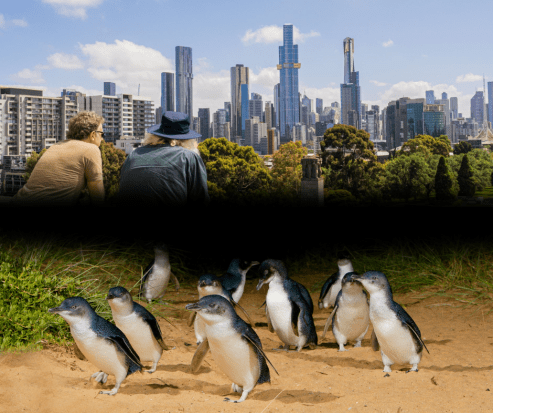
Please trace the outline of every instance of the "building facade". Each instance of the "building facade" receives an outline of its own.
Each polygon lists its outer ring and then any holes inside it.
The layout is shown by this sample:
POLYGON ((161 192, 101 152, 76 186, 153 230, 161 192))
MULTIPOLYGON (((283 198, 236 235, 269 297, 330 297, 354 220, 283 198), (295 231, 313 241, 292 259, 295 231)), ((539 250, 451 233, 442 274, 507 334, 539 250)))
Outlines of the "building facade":
POLYGON ((250 117, 254 116, 258 117, 262 122, 263 120, 263 101, 262 96, 256 93, 251 93, 250 99, 249 102, 249 115, 250 117))
POLYGON ((242 130, 244 129, 244 125, 242 122, 242 115, 241 86, 244 84, 249 85, 249 68, 241 64, 237 64, 235 67, 231 67, 230 73, 231 75, 231 104, 232 108, 231 119, 231 141, 238 143, 242 136, 242 130))
POLYGON ((198 110, 198 114, 200 126, 201 141, 203 141, 211 137, 209 133, 210 129, 210 109, 208 108, 199 108, 198 110))
POLYGON ((175 50, 176 64, 176 111, 188 114, 191 119, 193 116, 193 88, 192 83, 193 79, 192 64, 192 47, 176 46, 175 50))
POLYGON ((163 114, 167 111, 175 111, 174 86, 174 73, 166 72, 161 72, 161 105, 163 114))
POLYGON ((426 104, 435 104, 435 94, 433 90, 430 90, 426 91, 426 104))
POLYGON ((112 82, 104 82, 104 95, 111 96, 116 96, 116 84, 112 82))
POLYGON ((471 99, 471 118, 474 118, 478 124, 483 125, 484 109, 484 98, 483 91, 477 91, 471 99))
POLYGON ((444 105, 436 104, 431 105, 428 104, 424 105, 423 119, 423 123, 424 133, 433 137, 438 137, 446 134, 445 115, 444 109, 444 105))
POLYGON ((487 83, 488 89, 488 108, 487 119, 491 124, 492 129, 494 124, 493 119, 493 81, 491 81, 487 83))
POLYGON ((249 106, 249 93, 248 84, 241 84, 241 108, 240 112, 241 116, 241 124, 243 128, 240 133, 239 136, 243 137, 246 141, 245 134, 245 127, 246 129, 245 120, 250 119, 249 106))
POLYGON ((354 40, 348 37, 343 40, 344 60, 344 83, 340 85, 341 97, 341 117, 342 123, 350 125, 360 129, 362 125, 361 122, 362 113, 359 80, 359 72, 354 69, 354 40))
POLYGON ((298 72, 301 66, 298 59, 298 45, 293 44, 293 25, 287 24, 283 26, 283 46, 279 46, 279 63, 276 68, 280 71, 279 104, 278 121, 280 132, 281 145, 292 140, 291 134, 292 128, 296 123, 299 123, 300 115, 299 85, 298 72))
POLYGON ((425 101, 425 99, 412 99, 407 102, 407 140, 412 139, 417 136, 424 133, 423 124, 423 116, 425 101))

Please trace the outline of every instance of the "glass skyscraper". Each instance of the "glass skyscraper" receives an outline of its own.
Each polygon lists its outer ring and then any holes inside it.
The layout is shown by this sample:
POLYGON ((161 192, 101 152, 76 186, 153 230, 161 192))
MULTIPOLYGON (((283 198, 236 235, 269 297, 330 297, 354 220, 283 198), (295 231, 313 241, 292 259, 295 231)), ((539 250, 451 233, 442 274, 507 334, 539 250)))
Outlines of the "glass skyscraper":
POLYGON ((241 109, 242 105, 241 98, 241 84, 249 84, 249 68, 241 64, 237 64, 235 67, 231 67, 230 74, 231 72, 231 103, 232 107, 231 118, 231 140, 237 144, 242 137, 242 132, 245 126, 242 122, 242 116, 241 109))
POLYGON ((424 99, 413 99, 408 101, 406 106, 407 114, 407 140, 412 139, 418 135, 423 134, 423 123, 424 99))
POLYGON ((351 125, 359 129, 361 128, 361 105, 359 79, 359 72, 354 70, 354 62, 353 58, 354 50, 354 40, 348 37, 343 40, 344 60, 344 83, 340 85, 341 87, 341 123, 351 125))
POLYGON ((479 125, 483 125, 484 117, 484 98, 483 91, 477 91, 471 99, 471 118, 475 119, 479 125))
POLYGON ((210 109, 208 108, 199 108, 198 110, 198 114, 200 126, 201 141, 204 141, 206 139, 210 138, 210 109))
POLYGON ((276 68, 280 71, 280 87, 278 119, 280 130, 281 144, 286 143, 292 140, 291 135, 292 127, 299 122, 300 116, 299 86, 298 79, 298 70, 301 66, 298 60, 298 45, 293 44, 293 24, 283 25, 283 46, 279 46, 279 63, 276 68))
POLYGON ((245 121, 250 118, 249 113, 249 99, 248 84, 241 84, 241 91, 240 95, 241 99, 241 127, 242 127, 240 136, 243 137, 245 136, 245 121))
POLYGON ((163 114, 167 111, 175 111, 174 96, 174 73, 166 72, 161 72, 161 105, 163 114))
POLYGON ((487 82, 488 90, 488 109, 487 120, 492 123, 491 124, 491 128, 493 128, 493 81, 489 81, 491 82, 487 82))
POLYGON ((430 90, 426 91, 426 104, 435 104, 435 94, 433 90, 430 90))
POLYGON ((104 95, 109 96, 116 96, 116 84, 112 82, 104 82, 104 95))
POLYGON ((193 97, 192 78, 193 80, 192 67, 192 50, 190 47, 176 46, 175 50, 176 54, 176 111, 188 114, 191 119, 193 116, 193 104, 192 106, 193 97))

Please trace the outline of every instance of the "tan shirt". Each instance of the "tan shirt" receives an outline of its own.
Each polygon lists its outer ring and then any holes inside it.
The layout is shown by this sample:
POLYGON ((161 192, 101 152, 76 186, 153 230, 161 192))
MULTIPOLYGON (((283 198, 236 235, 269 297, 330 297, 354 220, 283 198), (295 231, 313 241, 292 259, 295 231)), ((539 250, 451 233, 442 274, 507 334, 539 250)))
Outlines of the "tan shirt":
POLYGON ((102 162, 100 150, 96 145, 78 140, 65 140, 51 146, 38 161, 27 183, 18 191, 13 200, 17 204, 33 204, 42 205, 46 204, 67 205, 73 205, 77 203, 82 191, 86 188, 87 182, 102 181, 102 162))

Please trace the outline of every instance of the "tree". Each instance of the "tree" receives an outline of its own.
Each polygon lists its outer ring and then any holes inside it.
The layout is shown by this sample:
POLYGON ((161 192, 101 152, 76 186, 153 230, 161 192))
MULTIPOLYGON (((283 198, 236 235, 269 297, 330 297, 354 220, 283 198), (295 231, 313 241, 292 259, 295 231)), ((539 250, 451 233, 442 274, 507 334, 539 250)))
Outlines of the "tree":
POLYGON ((450 174, 446 164, 445 157, 441 155, 439 161, 435 178, 435 185, 436 199, 439 201, 450 201, 455 199, 455 196, 452 190, 453 182, 450 174))
POLYGON ((115 148, 113 144, 102 141, 100 149, 102 160, 103 179, 105 192, 105 201, 109 202, 114 199, 119 190, 120 172, 127 155, 122 149, 115 148))
POLYGON ((43 148, 40 153, 37 153, 33 150, 30 156, 26 161, 25 172, 22 177, 26 181, 28 181, 30 177, 32 172, 38 161, 46 151, 46 148, 43 148))
POLYGON ((206 168, 209 187, 213 189, 212 203, 226 200, 232 203, 240 205, 253 203, 258 204, 266 201, 269 196, 269 190, 272 179, 270 173, 260 157, 256 154, 251 146, 240 146, 229 141, 225 138, 209 138, 202 142, 198 148, 206 168))
POLYGON ((458 195, 461 196, 465 196, 469 197, 473 196, 476 190, 476 186, 474 178, 473 179, 474 174, 469 164, 469 159, 467 155, 462 157, 461 167, 458 172, 458 182, 460 189, 458 195))
POLYGON ((355 197, 364 200, 373 200, 381 197, 381 178, 384 169, 377 161, 374 149, 374 144, 370 141, 368 133, 363 130, 359 130, 352 126, 340 124, 326 130, 324 139, 320 144, 322 152, 322 165, 325 177, 325 187, 332 189, 343 189, 349 191, 355 197))
POLYGON ((445 135, 435 138, 429 135, 418 135, 414 138, 410 139, 403 144, 399 152, 399 155, 408 155, 420 152, 427 157, 432 154, 440 155, 448 157, 451 150, 451 144, 449 138, 445 135))
POLYGON ((385 191, 387 195, 392 198, 398 198, 407 200, 412 197, 416 199, 426 194, 427 188, 432 178, 430 175, 429 165, 423 155, 416 153, 408 156, 399 156, 390 161, 385 163, 385 191))
POLYGON ((462 154, 470 152, 473 148, 470 142, 462 141, 455 145, 455 146, 453 150, 453 154, 456 155, 462 154))
POLYGON ((492 186, 491 180, 491 176, 493 169, 493 153, 488 153, 482 149, 474 149, 466 154, 457 155, 453 156, 448 159, 448 164, 453 176, 458 177, 458 172, 460 168, 463 156, 467 156, 470 165, 474 174, 474 178, 476 187, 476 190, 483 190, 485 187, 492 186))
POLYGON ((273 179, 272 185, 274 190, 280 192, 298 196, 300 192, 302 175, 302 170, 301 159, 307 155, 307 148, 302 146, 302 141, 289 142, 280 146, 279 150, 274 153, 272 157, 273 165, 271 169, 271 175, 273 179))

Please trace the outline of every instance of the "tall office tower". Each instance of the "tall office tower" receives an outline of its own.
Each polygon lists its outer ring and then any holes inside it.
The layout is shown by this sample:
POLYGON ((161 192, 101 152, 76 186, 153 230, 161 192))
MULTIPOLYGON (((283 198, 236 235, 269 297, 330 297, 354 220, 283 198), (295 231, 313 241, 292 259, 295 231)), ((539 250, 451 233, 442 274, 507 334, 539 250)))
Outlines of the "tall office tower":
POLYGON ((77 103, 79 112, 85 110, 94 112, 104 118, 103 128, 105 141, 113 143, 118 139, 124 136, 132 136, 137 139, 145 137, 146 128, 155 124, 156 119, 154 106, 151 99, 143 96, 134 96, 130 94, 120 94, 116 96, 110 96, 102 95, 77 97, 77 103))
POLYGON ((62 94, 61 92, 61 97, 69 97, 69 98, 71 101, 76 103, 77 99, 77 97, 82 96, 86 96, 86 94, 84 94, 76 90, 72 89, 63 89, 62 94))
POLYGON ((298 70, 301 66, 298 60, 298 45, 293 44, 293 24, 285 24, 283 27, 283 46, 279 46, 279 63, 276 68, 280 71, 280 88, 279 101, 280 109, 278 113, 278 118, 280 130, 280 140, 281 144, 291 141, 291 133, 293 125, 299 122, 300 116, 300 110, 298 70))
POLYGON ((447 133, 446 132, 444 105, 438 104, 425 104, 423 111, 423 125, 424 133, 433 137, 438 137, 447 133))
POLYGON ((29 157, 33 151, 38 153, 43 149, 49 147, 59 141, 65 140, 69 120, 77 114, 77 102, 68 96, 54 97, 43 97, 43 91, 38 89, 7 86, 0 86, 0 158, 5 155, 22 156, 29 157))
POLYGON ((443 100, 448 99, 448 94, 446 92, 442 92, 442 98, 443 100))
POLYGON ((425 92, 426 94, 426 104, 434 104, 435 98, 435 94, 433 90, 429 90, 425 92))
MULTIPOLYGON (((198 133, 201 134, 200 127, 200 118, 198 117, 193 117, 193 130, 198 133)), ((156 122, 159 123, 161 122, 156 122)))
POLYGON ((165 113, 167 111, 175 111, 174 94, 174 73, 166 72, 161 72, 161 101, 162 113, 165 113))
POLYGON ((217 138, 226 137, 225 135, 226 113, 225 109, 219 109, 214 113, 213 118, 213 127, 212 125, 213 132, 212 136, 213 138, 217 138))
POLYGON ((487 119, 491 124, 491 129, 493 129, 493 81, 489 81, 491 82, 487 82, 488 90, 488 110, 487 119))
POLYGON ((160 124, 162 120, 163 110, 162 111, 162 106, 160 106, 155 109, 155 124, 160 124))
POLYGON ((451 115, 450 110, 450 101, 447 99, 435 99, 434 104, 444 105, 445 121, 446 130, 450 130, 450 119, 451 115))
POLYGON ((259 118, 262 123, 263 119, 263 101, 262 96, 256 93, 251 93, 251 96, 249 102, 249 117, 255 116, 259 118))
POLYGON ((386 109, 386 142, 388 150, 401 146, 407 139, 407 103, 410 99, 407 97, 403 97, 396 101, 393 101, 389 103, 386 109))
POLYGON ((304 91, 304 95, 301 101, 301 104, 306 106, 307 107, 307 111, 308 113, 312 111, 312 100, 306 96, 305 92, 304 91))
POLYGON ((275 128, 279 131, 279 124, 280 102, 280 83, 279 83, 274 86, 274 113, 275 115, 273 119, 273 128, 275 128))
POLYGON ((268 130, 274 127, 274 109, 273 104, 270 103, 272 102, 266 101, 265 106, 264 115, 265 113, 265 122, 268 130))
POLYGON ((471 99, 471 118, 474 118, 478 124, 483 125, 484 104, 484 100, 483 91, 477 91, 471 99))
POLYGON ((320 116, 323 110, 323 99, 316 98, 316 114, 317 112, 320 116))
MULTIPOLYGON (((231 67, 230 71, 231 77, 231 103, 232 107, 231 120, 231 141, 237 143, 242 139, 242 131, 245 125, 242 122, 242 111, 241 90, 241 86, 244 84, 249 85, 249 68, 241 64, 237 64, 235 67, 231 67)), ((248 103, 246 107, 248 108, 248 103)))
POLYGON ((210 134, 210 109, 208 108, 199 108, 198 111, 198 116, 200 120, 200 127, 201 141, 203 141, 211 137, 210 134))
POLYGON ((361 105, 359 79, 359 72, 355 71, 353 55, 354 53, 354 40, 348 37, 343 40, 344 60, 344 83, 340 85, 341 95, 341 117, 342 123, 350 125, 360 129, 361 127, 361 113, 362 115, 361 105), (355 112, 355 116, 351 113, 349 112, 355 112))
POLYGON ((242 145, 245 146, 253 146, 254 143, 253 138, 254 130, 253 126, 258 123, 259 123, 259 118, 257 117, 251 117, 249 118, 244 120, 243 123, 245 125, 245 129, 243 132, 243 136, 242 145))
POLYGON ((104 95, 109 96, 116 96, 116 84, 112 82, 104 82, 104 95))
MULTIPOLYGON (((226 122, 232 123, 231 122, 231 112, 232 114, 231 107, 231 102, 224 102, 224 108, 226 112, 226 122)), ((230 140, 230 135, 226 136, 227 139, 230 140)))
POLYGON ((450 100, 450 104, 451 120, 454 120, 458 118, 458 98, 456 97, 451 97, 450 100))
POLYGON ((423 125, 423 116, 425 101, 425 99, 421 98, 417 99, 412 99, 407 101, 407 135, 406 133, 407 140, 412 139, 418 135, 422 135, 424 130, 423 125))
POLYGON ((175 50, 176 54, 176 111, 188 114, 191 119, 193 116, 193 94, 192 81, 193 77, 192 68, 192 50, 190 47, 176 46, 175 50))
POLYGON ((365 129, 370 135, 369 139, 372 141, 376 141, 380 140, 379 133, 379 114, 377 110, 371 110, 366 112, 365 117, 365 125, 366 123, 365 129))
POLYGON ((244 136, 245 130, 245 120, 250 119, 249 106, 249 95, 248 84, 241 84, 241 112, 240 110, 241 117, 241 121, 240 123, 243 128, 240 132, 238 136, 244 139, 245 135, 244 136))
POLYGON ((271 129, 267 129, 267 154, 270 155, 275 154, 273 153, 277 150, 276 137, 276 129, 274 128, 269 128, 271 129))
POLYGON ((362 119, 365 119, 366 115, 366 113, 368 110, 368 104, 362 103, 361 104, 361 115, 362 119))

